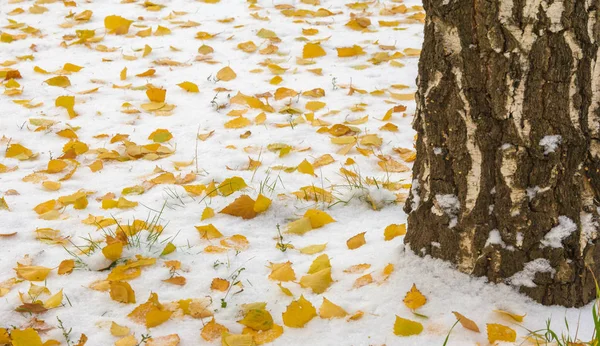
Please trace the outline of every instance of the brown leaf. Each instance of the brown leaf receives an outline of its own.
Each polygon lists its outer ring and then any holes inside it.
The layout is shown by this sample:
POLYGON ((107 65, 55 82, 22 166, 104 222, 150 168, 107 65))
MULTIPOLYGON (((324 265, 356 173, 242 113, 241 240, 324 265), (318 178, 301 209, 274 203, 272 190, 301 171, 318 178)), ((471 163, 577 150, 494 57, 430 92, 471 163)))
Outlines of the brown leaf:
POLYGON ((47 311, 49 309, 47 309, 42 305, 44 304, 32 303, 24 303, 15 309, 15 311, 19 312, 36 313, 42 313, 47 311))
POLYGON ((464 328, 478 333, 481 331, 475 322, 467 318, 461 314, 457 312, 453 311, 452 313, 455 315, 457 319, 464 328))

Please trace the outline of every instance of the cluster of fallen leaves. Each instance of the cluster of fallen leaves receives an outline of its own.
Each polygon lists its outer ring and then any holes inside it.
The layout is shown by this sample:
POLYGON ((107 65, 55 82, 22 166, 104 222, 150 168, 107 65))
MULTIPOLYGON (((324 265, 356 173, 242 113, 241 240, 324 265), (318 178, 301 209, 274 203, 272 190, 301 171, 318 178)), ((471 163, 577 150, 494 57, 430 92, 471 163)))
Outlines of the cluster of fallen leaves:
MULTIPOLYGON (((348 35, 367 35, 381 31, 393 33, 424 22, 423 8, 396 2, 348 2, 335 11, 321 0, 301 0, 297 5, 244 2, 252 24, 252 38, 239 39, 237 35, 251 27, 239 18, 227 17, 213 21, 236 31, 216 31, 201 14, 171 8, 168 2, 125 0, 103 17, 91 10, 93 2, 45 0, 29 1, 11 0, 1 15, 0 48, 20 46, 19 53, 0 63, 1 102, 29 112, 17 136, 1 136, 0 174, 14 179, 15 187, 0 193, 0 213, 12 213, 11 197, 19 195, 18 186, 32 184, 41 191, 29 209, 36 221, 48 225, 32 230, 36 245, 67 248, 70 254, 56 266, 41 263, 26 254, 14 266, 14 276, 0 282, 0 295, 13 305, 15 313, 32 316, 28 323, 10 328, 10 321, 0 321, 0 345, 58 345, 62 342, 45 336, 58 325, 41 319, 50 311, 66 308, 66 290, 74 286, 104 295, 109 303, 130 307, 127 325, 113 321, 101 326, 113 336, 117 346, 156 345, 179 345, 179 334, 143 338, 133 332, 137 325, 151 330, 169 321, 198 320, 198 338, 231 346, 263 344, 276 340, 289 328, 304 328, 313 318, 357 321, 372 313, 335 304, 337 297, 327 291, 340 280, 353 280, 352 291, 368 286, 387 285, 395 264, 374 268, 367 262, 333 270, 325 242, 299 247, 282 241, 284 234, 294 239, 309 238, 312 232, 326 232, 336 220, 318 206, 335 204, 338 185, 384 189, 395 196, 389 203, 403 203, 410 185, 395 174, 408 172, 415 150, 385 143, 388 134, 401 132, 398 123, 415 97, 406 84, 391 84, 368 90, 345 79, 342 84, 333 79, 331 92, 319 84, 305 91, 294 85, 297 75, 318 78, 330 74, 325 59, 334 57, 357 73, 383 66, 393 71, 420 54, 419 50, 371 39, 357 39, 354 44, 336 45, 330 40, 334 23, 348 35), (311 206, 285 224, 279 240, 273 242, 276 251, 293 251, 310 258, 310 268, 297 274, 298 263, 279 261, 267 263, 270 272, 266 277, 288 300, 281 316, 273 316, 266 305, 282 304, 281 300, 240 304, 236 308, 240 333, 214 315, 219 307, 208 296, 220 297, 243 292, 244 284, 235 275, 212 278, 208 292, 171 301, 159 299, 160 291, 141 298, 132 280, 142 277, 149 268, 161 267, 167 287, 186 286, 189 263, 171 258, 180 248, 163 234, 164 225, 154 220, 125 220, 116 213, 140 207, 144 197, 159 186, 173 188, 202 203, 208 200, 195 227, 203 256, 238 254, 252 247, 243 224, 268 212, 273 204, 297 200, 311 206), (209 105, 201 105, 219 120, 219 126, 200 130, 194 135, 196 158, 166 162, 183 144, 165 119, 184 116, 175 100, 190 100, 207 93, 216 94, 209 105), (221 146, 216 136, 233 133, 248 145, 224 144, 224 149, 244 153, 248 163, 227 165, 230 176, 207 179, 199 167, 210 168, 210 163, 198 161, 198 147, 221 146), (328 186, 314 183, 275 197, 240 177, 246 173, 254 174, 261 168, 299 179, 333 182, 328 186), (58 277, 71 279, 81 268, 80 256, 101 255, 104 265, 91 271, 103 278, 52 291, 45 285, 58 277), (157 164, 141 177, 121 174, 132 179, 94 192, 85 183, 108 170, 147 166, 157 164), (264 127, 272 132, 306 128, 317 136, 315 141, 292 144, 283 137, 263 144, 252 140, 264 127), (95 236, 81 246, 76 233, 65 233, 61 221, 76 218, 95 236), (105 90, 127 93, 128 98, 113 109, 108 101, 92 113, 86 105, 107 97, 105 90), (65 53, 60 65, 40 58, 47 47, 40 42, 47 38, 55 39, 57 49, 65 53), (271 19, 277 16, 297 26, 299 37, 281 37, 271 19), (152 243, 158 248, 154 257, 136 253, 141 236, 169 241, 152 243), (49 139, 62 141, 61 152, 48 153, 34 150, 32 143, 49 139), (208 78, 190 73, 187 79, 167 78, 175 71, 192 71, 200 65, 213 71, 208 78), (220 230, 211 222, 219 216, 236 218, 241 228, 220 230), (385 178, 363 177, 357 157, 372 165, 385 178), (236 83, 249 74, 269 87, 243 89, 236 83), (259 63, 254 67, 242 59, 223 59, 226 46, 259 63), (67 57, 83 52, 97 58, 93 64, 73 64, 67 57), (96 131, 93 117, 112 117, 112 130, 96 131), (171 59, 184 51, 182 40, 198 47, 191 58, 171 59), (53 20, 49 28, 36 28, 26 23, 48 15, 53 20), (135 125, 146 122, 157 126, 141 135, 135 125), (302 44, 300 51, 289 50, 285 41, 294 39, 302 44), (371 116, 367 113, 377 104, 384 104, 386 111, 371 116), (333 91, 345 99, 341 106, 327 97, 333 91), (106 74, 102 66, 119 65, 119 73, 106 74), (330 152, 316 152, 317 140, 325 144, 330 152), (271 155, 274 164, 264 167, 262 155, 271 155), (153 39, 178 37, 164 46, 153 39), (323 175, 336 164, 335 177, 323 175), (316 295, 321 303, 318 308, 309 300, 316 295), (46 93, 31 92, 41 87, 46 93)), ((417 311, 428 301, 414 285, 403 300, 415 317, 390 320, 390 331, 399 336, 421 334, 426 316, 417 311)), ((391 224, 383 229, 350 234, 342 242, 350 253, 366 245, 371 236, 390 242, 406 233, 405 224, 391 224)), ((487 324, 488 341, 515 341, 516 332, 503 324, 487 324)), ((360 198, 375 211, 386 205, 368 192, 360 198)), ((457 312, 455 316, 464 328, 479 333, 477 324, 457 312)), ((218 0, 198 0, 200 6, 228 6, 218 0)), ((84 333, 68 344, 84 346, 89 339, 84 333)), ((0 239, 24 235, 10 230, 0 234, 0 239)), ((500 311, 520 323, 524 317, 500 311)))

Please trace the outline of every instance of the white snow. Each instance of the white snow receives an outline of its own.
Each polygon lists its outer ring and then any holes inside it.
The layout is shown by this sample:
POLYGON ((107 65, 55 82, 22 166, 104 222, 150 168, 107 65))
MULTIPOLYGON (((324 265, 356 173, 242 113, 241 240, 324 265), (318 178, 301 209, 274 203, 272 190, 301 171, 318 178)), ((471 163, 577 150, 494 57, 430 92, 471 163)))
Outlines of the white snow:
MULTIPOLYGON (((367 62, 384 45, 397 45, 392 52, 422 47, 423 24, 408 18, 421 10, 419 0, 368 2, 372 32, 357 32, 344 27, 353 12, 343 0, 322 0, 318 8, 299 1, 259 1, 223 0, 217 4, 185 0, 152 0, 167 7, 154 11, 145 10, 141 0, 134 3, 119 0, 77 1, 77 7, 68 7, 61 1, 37 1, 50 10, 39 16, 28 11, 35 1, 0 0, 0 31, 21 34, 19 29, 8 29, 9 19, 40 29, 42 35, 0 44, 0 69, 17 68, 24 77, 18 81, 24 88, 22 96, 9 97, 0 85, 0 164, 19 169, 0 174, 0 197, 4 197, 11 211, 0 210, 1 233, 16 231, 15 237, 0 237, 0 284, 16 275, 13 269, 18 262, 54 268, 44 284, 54 293, 63 288, 65 305, 38 316, 56 328, 58 316, 76 339, 83 332, 89 337, 88 346, 113 345, 118 340, 109 330, 112 321, 129 328, 137 337, 150 332, 154 337, 178 332, 182 346, 198 345, 204 321, 178 316, 151 330, 126 316, 154 291, 163 304, 182 299, 212 297, 215 321, 240 334, 239 311, 242 304, 265 301, 277 325, 282 325, 282 313, 292 300, 303 295, 318 309, 325 297, 351 313, 363 311, 365 316, 357 321, 313 319, 305 328, 289 328, 271 345, 346 345, 350 340, 357 345, 441 345, 456 319, 451 311, 460 311, 484 328, 486 323, 507 323, 492 310, 501 305, 517 313, 528 313, 522 326, 534 330, 545 327, 547 317, 561 315, 576 323, 580 313, 589 313, 590 307, 571 309, 540 306, 506 284, 490 284, 481 278, 471 278, 442 261, 418 257, 403 246, 403 236, 385 242, 382 231, 389 225, 407 223, 402 203, 390 201, 408 193, 407 184, 412 181, 412 209, 429 200, 429 163, 424 163, 422 185, 408 173, 384 173, 377 164, 382 154, 401 162, 392 147, 412 147, 415 133, 411 128, 416 103, 368 93, 385 89, 394 93, 415 92, 418 58, 402 57, 403 68, 367 62), (160 223, 167 224, 157 243, 150 247, 145 230, 140 233, 141 245, 124 249, 123 259, 140 254, 157 258, 157 264, 143 269, 141 276, 129 281, 135 292, 137 304, 123 304, 113 301, 108 293, 87 288, 92 282, 106 279, 108 262, 100 252, 81 256, 82 265, 69 275, 57 275, 56 268, 62 260, 73 259, 62 246, 45 244, 36 239, 33 229, 52 226, 77 245, 87 244, 82 238, 104 241, 103 232, 81 222, 91 214, 124 222, 153 216, 165 205, 160 223), (314 118, 335 125, 370 115, 367 122, 352 126, 364 133, 378 133, 384 143, 368 157, 353 149, 347 155, 335 154, 340 148, 306 118, 306 97, 268 101, 277 111, 267 114, 266 122, 241 129, 224 129, 230 110, 244 110, 251 121, 261 112, 236 103, 215 111, 212 100, 224 105, 239 92, 248 95, 273 92, 281 86, 299 91, 323 88, 326 107, 314 113, 314 118), (268 262, 291 262, 298 278, 305 274, 315 257, 291 249, 285 252, 276 249, 277 227, 300 218, 308 208, 323 209, 337 221, 301 236, 284 234, 284 240, 298 248, 327 243, 325 252, 331 257, 333 284, 324 294, 315 294, 294 282, 283 283, 295 296, 286 296, 269 276, 268 262), (100 198, 110 192, 119 197, 123 188, 143 184, 161 171, 196 175, 192 184, 208 184, 238 175, 250 186, 227 197, 192 197, 178 184, 157 185, 140 195, 124 196, 141 204, 131 209, 101 209, 100 198), (24 182, 24 176, 47 169, 48 159, 60 156, 67 140, 55 133, 73 127, 80 141, 87 143, 91 151, 76 157, 81 164, 71 179, 64 180, 59 191, 48 191, 38 183, 24 182), (174 138, 163 145, 176 151, 172 156, 157 160, 105 161, 103 169, 94 173, 87 166, 96 160, 99 150, 123 152, 123 143, 110 141, 117 133, 130 135, 128 140, 144 145, 151 143, 147 136, 158 128, 170 130, 174 138), (85 210, 64 209, 60 220, 42 220, 32 209, 40 203, 84 189, 94 191, 85 210), (260 191, 274 201, 269 209, 251 221, 218 213, 243 193, 255 198, 260 191), (238 233, 248 238, 249 249, 212 254, 203 250, 209 245, 220 246, 219 240, 203 241, 194 226, 212 224, 227 237, 238 233), (158 116, 140 109, 148 100, 142 88, 148 83, 167 89, 166 102, 177 106, 169 116, 158 116), (300 200, 291 194, 306 185, 336 190, 335 197, 353 197, 349 203, 319 203, 300 200), (363 189, 343 189, 340 168, 360 168, 361 177, 403 187, 393 191, 367 184, 363 189), (68 74, 73 86, 63 89, 43 83, 51 76, 33 72, 34 65, 55 72, 68 62, 84 67, 80 72, 68 74), (360 274, 343 273, 346 268, 361 263, 372 264, 368 272, 378 281, 385 266, 393 263, 394 271, 387 281, 374 283, 357 289, 352 286, 360 274), (238 268, 245 268, 239 278, 244 291, 227 297, 228 308, 219 307, 226 293, 210 290, 212 278, 229 278, 238 268), (236 45, 252 40, 261 50, 271 42, 256 35, 262 28, 274 31, 281 40, 279 54, 244 53, 236 45), (392 334, 395 315, 422 322, 426 330, 419 336, 404 339, 392 334), (135 20, 127 36, 105 35, 103 18, 115 14, 135 20), (26 146, 39 155, 37 159, 24 161, 4 157, 5 137, 26 146), (316 176, 284 171, 306 159, 310 162, 329 153, 336 161, 315 170, 316 176), (402 303, 402 296, 415 284, 428 299, 417 312, 430 317, 422 320, 402 303), (301 37, 313 42, 319 40, 327 55, 306 66, 297 63, 306 42, 301 37), (338 14, 324 18, 289 18, 280 12, 291 3, 298 9, 316 10, 321 7, 338 14), (83 29, 94 29, 102 42, 64 47, 61 43, 83 29), (397 113, 388 121, 398 126, 399 132, 377 130, 383 125, 378 118, 393 106, 385 101, 407 106, 406 116, 397 113), (171 275, 165 265, 166 260, 182 261, 180 273, 188 282, 181 287, 162 282, 171 275), (55 107, 57 96, 75 95, 77 117, 69 119, 64 109, 55 107), (238 74, 234 81, 216 81, 206 78, 228 65, 238 74), (360 45, 367 55, 338 59, 336 48, 360 45), (171 35, 140 37, 134 34, 149 26, 154 32, 159 24, 172 30, 171 35), (92 10, 91 21, 60 26, 71 14, 92 10), (31 117, 57 121, 51 128, 39 132, 28 122, 31 117), (350 251, 345 240, 364 231, 367 244, 350 251), (286 69, 279 85, 270 84, 272 63, 286 69), (266 149, 272 143, 286 143, 294 148, 287 156, 266 149), (204 44, 214 48, 210 63, 199 61, 198 48, 204 44), (198 84, 200 93, 187 93, 176 85, 186 80, 198 84), (388 16, 379 12, 400 5, 407 5, 408 13, 388 16), (27 109, 12 101, 20 98, 44 103, 37 108, 27 109), (178 250, 166 256, 159 256, 167 240, 174 242, 178 250), (276 112, 288 104, 301 112, 293 116, 276 112), (201 222, 200 217, 207 206, 213 208, 217 215, 201 222), (162 59, 181 62, 184 66, 162 66, 154 62, 162 59), (256 171, 246 170, 249 157, 262 163, 256 171), (380 26, 377 21, 402 21, 398 28, 380 26), (126 101, 141 113, 127 114, 121 111, 126 101), (217 35, 211 39, 194 39, 199 30, 217 35), (150 68, 157 70, 153 77, 135 77, 150 68), (318 35, 303 35, 302 29, 318 28, 318 35), (349 85, 369 92, 349 94, 349 85), (141 56, 145 44, 153 48, 149 56, 141 56), (19 6, 25 10, 21 15, 7 15, 19 6), (207 140, 198 140, 196 135, 214 132, 207 140), (199 27, 180 27, 189 21, 201 23, 199 27), (118 76, 125 66, 129 70, 125 81, 118 76), (322 76, 307 71, 322 67, 322 76), (79 92, 99 87, 92 95, 79 92), (116 51, 96 50, 100 44, 116 51), (290 119, 304 122, 288 127, 290 119), (364 111, 350 107, 364 103, 364 111), (32 53, 34 60, 18 59, 32 53), (407 90, 393 87, 405 83, 407 90), (357 163, 346 165, 348 157, 357 163), (174 163, 192 162, 189 166, 174 163)), ((0 299, 0 327, 27 326, 32 316, 14 311, 21 303, 18 292, 28 292, 29 282, 21 282, 0 299)), ((476 333, 457 327, 452 331, 449 345, 487 344, 486 332, 476 333)), ((435 195, 439 211, 450 216, 454 228, 460 206, 457 195, 435 195)), ((542 263, 529 264, 514 282, 531 283, 532 272, 553 271, 542 263)), ((64 342, 61 330, 54 328, 41 336, 43 340, 56 339, 64 342)), ((582 318, 579 334, 591 336, 593 325, 582 318)), ((502 0, 503 24, 507 23, 512 1, 502 0)), ((457 52, 457 31, 451 31, 447 48, 457 52)), ((443 74, 435 71, 429 93, 440 83, 443 74)), ((494 231, 489 237, 490 244, 503 241, 494 231)), ((47 174, 47 180, 58 181, 63 174, 47 174)), ((558 318, 552 322, 555 331, 564 328, 558 318)), ((470 172, 474 185, 480 172, 470 172)), ((526 30, 527 43, 536 37, 526 30)), ((517 233, 517 245, 522 244, 523 234, 517 233)), ((443 148, 433 148, 435 155, 443 154, 443 148)), ((519 339, 527 334, 518 329, 519 339)))
POLYGON ((443 212, 451 218, 449 225, 449 228, 452 228, 456 226, 458 222, 458 218, 457 216, 460 209, 460 202, 457 196, 453 194, 436 194, 435 197, 435 201, 431 211, 441 216, 443 212))
POLYGON ((413 179, 412 181, 411 188, 411 192, 413 199, 412 198, 411 210, 415 210, 419 207, 420 203, 419 186, 419 181, 418 179, 413 179))
POLYGON ((504 241, 502 239, 500 232, 496 229, 492 230, 491 230, 489 234, 484 247, 486 247, 490 245, 499 245, 504 248, 506 245, 504 241))
POLYGON ((541 242, 542 246, 549 246, 554 248, 558 248, 562 247, 562 241, 566 238, 570 236, 573 232, 577 231, 577 225, 569 218, 565 216, 559 216, 558 221, 559 221, 558 225, 554 227, 546 234, 541 242))
POLYGON ((541 188, 538 186, 533 186, 535 187, 530 187, 526 189, 526 192, 528 197, 530 201, 534 199, 538 194, 550 191, 550 187, 547 187, 541 188))
POLYGON ((556 271, 555 269, 551 267, 550 263, 547 259, 539 258, 527 263, 526 263, 522 271, 515 273, 511 278, 507 279, 507 283, 514 286, 536 287, 537 286, 533 281, 535 277, 536 273, 550 273, 554 275, 556 271))
POLYGON ((554 152, 562 142, 562 137, 559 135, 546 135, 539 141, 539 145, 543 147, 544 147, 544 155, 548 155, 550 153, 554 152))

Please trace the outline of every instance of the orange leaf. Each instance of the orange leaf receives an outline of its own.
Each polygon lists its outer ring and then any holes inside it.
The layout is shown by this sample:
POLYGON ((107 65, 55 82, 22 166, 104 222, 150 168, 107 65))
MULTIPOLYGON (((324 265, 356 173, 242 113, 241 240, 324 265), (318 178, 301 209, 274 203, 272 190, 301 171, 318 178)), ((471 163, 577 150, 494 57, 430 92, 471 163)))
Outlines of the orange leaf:
POLYGON ((242 195, 222 210, 219 212, 221 213, 239 217, 241 217, 244 219, 251 219, 257 216, 257 212, 254 209, 255 202, 252 198, 247 195, 242 195))

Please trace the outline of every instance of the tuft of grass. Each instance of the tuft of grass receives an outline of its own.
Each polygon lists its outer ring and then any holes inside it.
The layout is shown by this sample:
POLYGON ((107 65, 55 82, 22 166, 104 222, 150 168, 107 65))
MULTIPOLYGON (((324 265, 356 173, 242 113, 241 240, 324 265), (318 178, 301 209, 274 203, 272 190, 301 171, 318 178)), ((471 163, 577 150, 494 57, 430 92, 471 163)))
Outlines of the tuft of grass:
POLYGON ((290 246, 290 242, 288 242, 284 243, 284 239, 280 229, 280 225, 278 223, 276 226, 278 234, 276 248, 285 253, 290 246))

